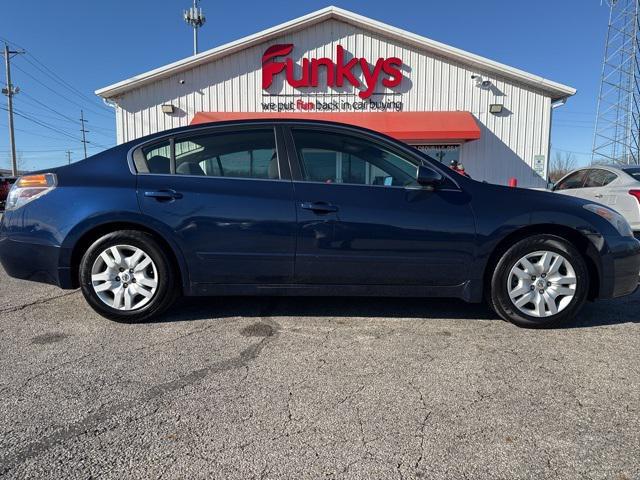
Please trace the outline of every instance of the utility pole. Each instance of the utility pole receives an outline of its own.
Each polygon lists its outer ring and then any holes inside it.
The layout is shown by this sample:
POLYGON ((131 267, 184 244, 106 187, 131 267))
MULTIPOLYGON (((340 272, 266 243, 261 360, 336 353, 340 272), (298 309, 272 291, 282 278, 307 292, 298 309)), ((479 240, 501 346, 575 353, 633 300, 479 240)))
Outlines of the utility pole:
POLYGON ((5 61, 6 77, 6 87, 2 89, 2 93, 7 96, 9 131, 9 140, 11 156, 11 164, 12 174, 14 177, 18 175, 18 171, 14 131, 13 108, 13 96, 19 92, 19 88, 12 85, 11 80, 10 60, 16 55, 26 53, 22 50, 10 50, 8 43, 5 42, 4 50, 3 53, 5 61))
POLYGON ((83 114, 83 110, 81 108, 81 115, 80 119, 81 125, 82 141, 84 149, 84 157, 86 160, 87 156, 87 146, 86 133, 89 133, 89 131, 85 129, 85 122, 88 122, 84 118, 83 114))
POLYGON ((66 152, 68 164, 69 166, 71 163, 71 156, 72 152, 69 150, 66 151, 66 152))
POLYGON ((193 6, 188 10, 183 11, 183 15, 184 21, 188 24, 192 26, 193 30, 193 55, 196 55, 198 52, 198 29, 204 25, 206 21, 205 15, 203 13, 202 8, 198 7, 199 0, 193 0, 193 6))

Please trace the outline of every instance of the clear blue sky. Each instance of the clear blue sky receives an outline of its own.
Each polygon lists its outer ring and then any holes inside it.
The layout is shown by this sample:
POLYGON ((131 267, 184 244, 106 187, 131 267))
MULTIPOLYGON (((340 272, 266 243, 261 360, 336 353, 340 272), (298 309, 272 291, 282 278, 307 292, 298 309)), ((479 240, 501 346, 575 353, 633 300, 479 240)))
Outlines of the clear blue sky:
MULTIPOLYGON (((28 116, 37 118, 47 126, 38 125, 23 117, 16 117, 17 143, 24 168, 35 169, 66 163, 66 149, 72 149, 74 161, 82 157, 78 123, 81 105, 86 111, 92 153, 115 143, 115 124, 112 112, 93 95, 95 89, 188 56, 191 52, 191 30, 182 22, 181 11, 190 4, 190 0, 63 0, 8 1, 0 18, 0 36, 29 51, 14 60, 13 82, 23 90, 15 98, 15 108, 28 116), (78 91, 71 90, 43 73, 48 68, 78 91)), ((445 2, 418 0, 362 0, 308 1, 273 0, 266 2, 254 0, 202 0, 208 21, 201 31, 201 50, 216 46, 332 4, 527 71, 577 88, 578 94, 554 113, 552 144, 554 150, 573 151, 581 164, 589 161, 608 11, 598 0, 539 0, 531 2, 508 0, 449 0, 445 2)), ((6 110, 0 110, 0 169, 9 165, 6 110)), ((4 95, 0 100, 0 109, 5 107, 4 95)))

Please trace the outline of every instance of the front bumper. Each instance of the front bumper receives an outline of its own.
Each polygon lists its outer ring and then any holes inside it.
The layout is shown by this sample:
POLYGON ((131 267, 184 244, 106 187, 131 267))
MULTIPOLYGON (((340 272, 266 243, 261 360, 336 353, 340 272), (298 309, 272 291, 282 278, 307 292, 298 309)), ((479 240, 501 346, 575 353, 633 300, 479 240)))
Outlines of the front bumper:
POLYGON ((602 256, 602 264, 601 281, 599 298, 616 298, 634 293, 638 287, 640 271, 640 241, 630 237, 618 237, 613 239, 607 237, 608 252, 602 256))

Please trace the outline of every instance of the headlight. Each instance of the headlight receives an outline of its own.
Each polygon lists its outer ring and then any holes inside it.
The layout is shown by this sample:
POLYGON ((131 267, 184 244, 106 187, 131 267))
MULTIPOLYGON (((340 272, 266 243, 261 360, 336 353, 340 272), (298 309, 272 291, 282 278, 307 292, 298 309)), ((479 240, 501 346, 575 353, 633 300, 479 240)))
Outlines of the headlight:
POLYGON ((623 236, 634 237, 633 232, 630 225, 624 217, 615 211, 604 206, 593 204, 588 204, 583 207, 605 219, 623 236))
POLYGON ((57 184, 57 177, 52 173, 29 175, 20 177, 14 184, 8 194, 5 206, 6 210, 14 210, 46 194, 54 189, 57 184))

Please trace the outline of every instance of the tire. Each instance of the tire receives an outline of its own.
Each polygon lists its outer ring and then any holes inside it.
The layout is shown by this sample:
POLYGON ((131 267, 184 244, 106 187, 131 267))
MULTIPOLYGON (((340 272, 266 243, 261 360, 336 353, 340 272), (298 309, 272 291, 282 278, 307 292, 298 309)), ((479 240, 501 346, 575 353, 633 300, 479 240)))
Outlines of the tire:
POLYGON ((176 276, 168 257, 159 243, 148 233, 132 230, 122 230, 107 234, 97 240, 88 248, 79 265, 80 287, 86 300, 93 309, 102 316, 114 321, 126 323, 134 323, 146 321, 166 310, 174 301, 177 295, 176 276))
POLYGON ((491 305, 500 317, 518 326, 528 328, 548 328, 575 317, 585 303, 589 289, 589 276, 585 260, 572 244, 561 238, 553 235, 536 235, 524 239, 511 246, 499 259, 492 276, 489 295, 491 305))

